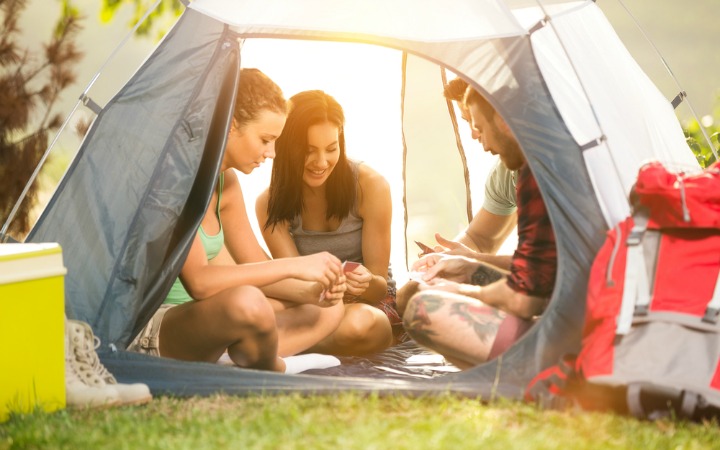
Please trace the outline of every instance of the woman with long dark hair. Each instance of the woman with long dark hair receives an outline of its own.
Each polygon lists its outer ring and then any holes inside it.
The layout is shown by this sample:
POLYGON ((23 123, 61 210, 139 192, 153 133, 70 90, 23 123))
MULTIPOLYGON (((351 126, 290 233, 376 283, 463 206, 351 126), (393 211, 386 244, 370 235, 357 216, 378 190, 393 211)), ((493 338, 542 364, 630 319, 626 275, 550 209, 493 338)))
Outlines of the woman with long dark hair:
POLYGON ((334 98, 322 91, 312 90, 299 93, 290 99, 290 109, 284 129, 277 141, 270 186, 257 200, 256 211, 265 240, 274 258, 295 257, 321 251, 328 251, 344 262, 347 289, 344 296, 345 312, 339 327, 331 335, 312 347, 312 351, 341 355, 360 355, 383 350, 393 343, 393 328, 403 330, 395 308, 395 283, 389 275, 390 235, 392 210, 389 184, 381 175, 367 165, 347 158, 345 145, 343 109, 334 98))

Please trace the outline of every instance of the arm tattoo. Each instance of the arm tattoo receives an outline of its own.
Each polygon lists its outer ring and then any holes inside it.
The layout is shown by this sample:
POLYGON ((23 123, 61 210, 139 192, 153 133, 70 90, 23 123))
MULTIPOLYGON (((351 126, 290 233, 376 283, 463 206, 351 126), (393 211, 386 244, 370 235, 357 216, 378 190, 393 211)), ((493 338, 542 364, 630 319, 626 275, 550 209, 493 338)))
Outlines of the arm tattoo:
POLYGON ((484 286, 492 283, 502 278, 503 278, 504 274, 498 270, 488 265, 480 264, 476 271, 475 271, 471 277, 471 284, 478 286, 484 286))

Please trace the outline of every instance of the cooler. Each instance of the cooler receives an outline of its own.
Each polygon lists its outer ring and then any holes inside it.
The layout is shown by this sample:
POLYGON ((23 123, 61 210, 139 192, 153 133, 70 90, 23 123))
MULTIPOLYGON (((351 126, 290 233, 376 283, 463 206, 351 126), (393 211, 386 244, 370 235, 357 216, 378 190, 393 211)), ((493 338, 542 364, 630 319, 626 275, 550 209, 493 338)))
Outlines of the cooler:
POLYGON ((64 336, 64 276, 65 272, 60 245, 53 243, 16 243, 0 245, 0 422, 7 420, 10 412, 31 412, 37 407, 47 411, 53 411, 65 407, 64 336))

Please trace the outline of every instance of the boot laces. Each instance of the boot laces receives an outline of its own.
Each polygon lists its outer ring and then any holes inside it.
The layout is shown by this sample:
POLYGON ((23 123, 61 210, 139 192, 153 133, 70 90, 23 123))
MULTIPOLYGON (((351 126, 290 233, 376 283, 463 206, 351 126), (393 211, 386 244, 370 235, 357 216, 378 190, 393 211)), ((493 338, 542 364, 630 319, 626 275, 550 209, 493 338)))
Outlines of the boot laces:
POLYGON ((76 359, 84 365, 86 370, 99 377, 104 383, 115 384, 116 382, 114 376, 108 371, 100 361, 95 349, 100 347, 101 342, 99 338, 93 334, 91 330, 86 329, 84 333, 84 339, 81 338, 82 346, 76 346, 75 349, 76 359), (93 342, 92 347, 90 342, 93 342))

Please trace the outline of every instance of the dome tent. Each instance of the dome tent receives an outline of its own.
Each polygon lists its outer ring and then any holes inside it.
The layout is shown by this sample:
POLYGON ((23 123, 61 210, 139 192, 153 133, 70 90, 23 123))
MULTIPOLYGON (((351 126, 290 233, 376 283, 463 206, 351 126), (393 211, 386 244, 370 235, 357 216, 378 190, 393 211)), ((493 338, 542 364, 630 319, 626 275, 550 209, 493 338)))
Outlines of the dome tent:
MULTIPOLYGON (((67 315, 90 323, 105 346, 100 351, 104 364, 123 382, 144 381, 157 393, 188 394, 356 390, 387 392, 454 392, 489 398, 492 394, 520 398, 527 381, 566 352, 578 349, 589 267, 607 229, 629 213, 626 196, 642 161, 650 157, 686 165, 697 164, 688 148, 670 102, 662 96, 630 57, 594 1, 533 0, 411 1, 266 1, 196 0, 126 85, 101 110, 58 189, 28 237, 29 242, 60 242, 68 271, 66 279, 67 315), (557 283, 549 307, 531 331, 499 359, 463 372, 420 381, 286 375, 151 358, 122 351, 161 303, 178 273, 210 198, 224 148, 233 104, 242 52, 238 39, 270 38, 363 42, 402 50, 407 55, 406 84, 411 82, 417 57, 456 72, 487 96, 509 125, 519 141, 542 192, 557 238, 559 262, 557 283), (130 187, 119 196, 118 186, 130 187)), ((403 123, 406 143, 423 126, 403 123)), ((406 153, 427 151, 408 147, 406 153)))

